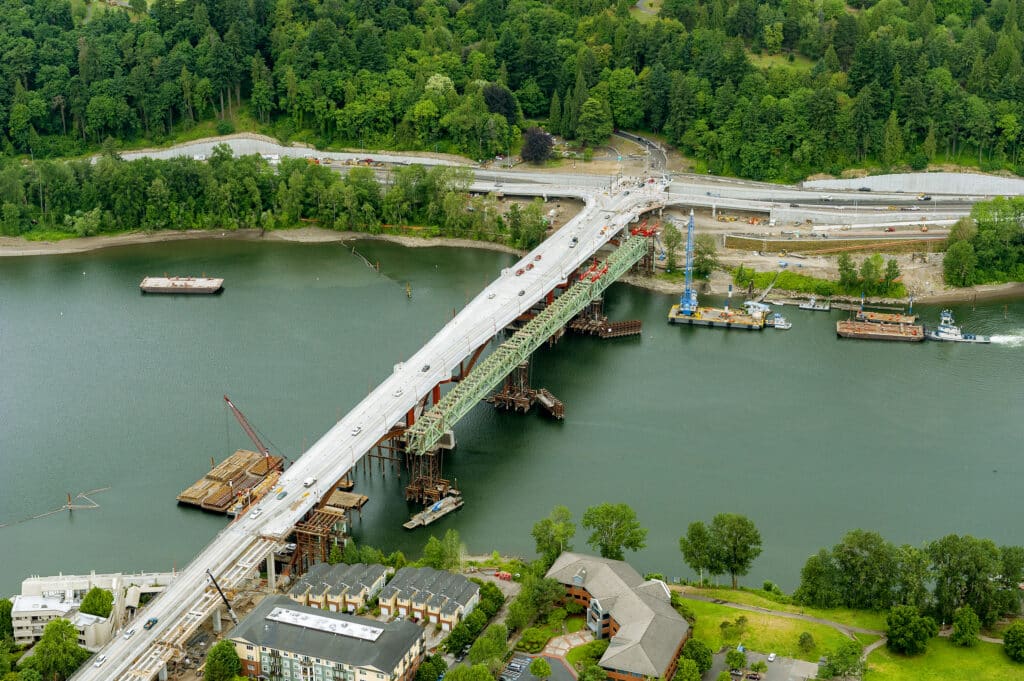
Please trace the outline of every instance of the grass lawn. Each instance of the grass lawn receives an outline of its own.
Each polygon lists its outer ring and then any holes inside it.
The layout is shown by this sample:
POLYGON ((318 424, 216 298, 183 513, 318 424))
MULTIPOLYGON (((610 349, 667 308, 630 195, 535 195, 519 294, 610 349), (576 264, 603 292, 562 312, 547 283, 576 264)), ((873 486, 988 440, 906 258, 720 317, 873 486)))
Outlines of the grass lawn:
POLYGON ((634 4, 630 8, 630 14, 636 20, 641 23, 648 23, 656 20, 662 4, 662 0, 642 0, 643 11, 634 4))
POLYGON ((566 633, 574 633, 583 629, 585 625, 585 620, 584 616, 576 615, 578 616, 572 616, 567 618, 564 623, 566 633))
POLYGON ((833 609, 819 609, 791 604, 779 603, 765 596, 765 592, 757 590, 735 590, 724 588, 710 589, 691 587, 685 587, 684 591, 733 602, 787 612, 799 613, 822 618, 848 625, 881 631, 886 629, 885 613, 841 608, 833 609))
POLYGON ((1000 645, 980 643, 973 649, 960 648, 953 645, 946 639, 932 639, 928 644, 927 651, 922 655, 914 657, 904 657, 896 654, 883 647, 872 653, 868 659, 869 671, 864 677, 864 681, 1005 681, 1024 680, 1024 665, 1012 662, 1007 658, 1000 645))
POLYGON ((767 653, 774 652, 783 656, 816 662, 824 652, 837 646, 848 639, 833 628, 823 625, 780 617, 738 610, 726 606, 698 601, 687 601, 698 619, 694 629, 694 636, 717 652, 725 645, 734 645, 741 642, 752 651, 767 653), (738 637, 724 638, 720 626, 723 621, 731 622, 741 615, 748 619, 744 632, 738 637), (798 640, 801 633, 807 631, 814 637, 815 647, 806 653, 798 647, 798 640))
POLYGON ((566 654, 565 658, 570 667, 575 668, 580 661, 587 657, 585 651, 586 645, 582 645, 570 649, 566 654))

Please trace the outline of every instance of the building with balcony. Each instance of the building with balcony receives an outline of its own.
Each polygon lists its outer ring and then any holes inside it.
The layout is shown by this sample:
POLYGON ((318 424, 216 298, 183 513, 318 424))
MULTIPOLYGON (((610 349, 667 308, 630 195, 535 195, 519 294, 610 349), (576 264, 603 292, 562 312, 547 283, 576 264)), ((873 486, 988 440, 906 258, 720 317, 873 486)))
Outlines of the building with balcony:
POLYGON ((113 624, 110 618, 104 618, 79 612, 78 607, 81 601, 50 596, 16 595, 12 601, 11 618, 16 645, 33 645, 39 641, 47 624, 54 619, 61 618, 69 620, 78 632, 78 644, 91 651, 97 650, 108 642, 112 636, 113 624))
POLYGON ((243 676, 274 681, 411 681, 425 653, 425 633, 421 627, 406 621, 381 622, 366 618, 299 605, 286 596, 272 596, 264 599, 232 632, 231 638, 241 662, 243 676))
POLYGON ((350 565, 343 564, 333 565, 326 563, 317 563, 303 577, 299 578, 289 591, 288 595, 295 603, 334 612, 355 612, 366 606, 368 602, 380 592, 386 582, 388 570, 385 566, 379 565, 356 564, 350 565))
POLYGON ((471 612, 479 601, 479 586, 463 576, 426 567, 422 568, 402 567, 381 591, 378 601, 383 616, 397 616, 440 625, 443 631, 449 631, 471 612))
POLYGON ((646 580, 626 562, 573 553, 562 553, 545 576, 556 580, 566 588, 566 600, 574 601, 585 608, 587 625, 597 639, 609 639, 609 647, 598 663, 606 671, 609 678, 618 681, 633 681, 639 678, 672 678, 683 646, 690 636, 689 624, 672 608, 669 589, 661 580, 646 580))

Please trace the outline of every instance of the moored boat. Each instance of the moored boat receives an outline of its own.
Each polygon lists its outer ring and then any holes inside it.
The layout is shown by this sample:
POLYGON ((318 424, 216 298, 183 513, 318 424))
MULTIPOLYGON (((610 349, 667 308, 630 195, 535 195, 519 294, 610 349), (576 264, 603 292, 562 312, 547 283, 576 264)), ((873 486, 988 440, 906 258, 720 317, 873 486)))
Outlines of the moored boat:
POLYGON ((968 333, 964 333, 956 324, 951 311, 947 309, 942 311, 940 315, 940 323, 936 328, 928 330, 925 336, 930 340, 954 342, 977 343, 985 344, 991 342, 991 338, 987 336, 968 333))
POLYGON ((774 313, 772 317, 770 325, 777 330, 788 330, 792 328, 792 323, 787 321, 785 317, 778 313, 774 313))
POLYGON ((812 296, 809 301, 798 304, 799 309, 815 311, 830 311, 831 307, 831 303, 827 301, 824 303, 818 303, 815 297, 812 296))

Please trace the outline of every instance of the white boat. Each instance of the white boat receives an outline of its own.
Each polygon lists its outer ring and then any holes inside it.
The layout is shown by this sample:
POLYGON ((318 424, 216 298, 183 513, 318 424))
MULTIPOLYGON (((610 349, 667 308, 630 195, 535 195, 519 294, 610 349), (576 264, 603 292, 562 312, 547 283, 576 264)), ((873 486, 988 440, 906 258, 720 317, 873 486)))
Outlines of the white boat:
POLYGON ((777 330, 788 330, 792 328, 792 323, 788 322, 782 314, 774 313, 772 319, 772 326, 777 330))
POLYGON ((951 311, 947 309, 942 311, 940 315, 940 322, 937 327, 926 331, 926 338, 931 340, 955 342, 978 343, 986 344, 992 342, 989 336, 977 335, 963 332, 960 327, 956 325, 951 311))
POLYGON ((746 309, 747 313, 752 315, 756 312, 759 312, 763 314, 770 312, 770 306, 760 302, 748 300, 743 303, 744 308, 746 309))
POLYGON ((820 303, 817 302, 815 297, 812 296, 807 302, 801 303, 798 305, 799 309, 817 311, 830 311, 830 302, 820 303))

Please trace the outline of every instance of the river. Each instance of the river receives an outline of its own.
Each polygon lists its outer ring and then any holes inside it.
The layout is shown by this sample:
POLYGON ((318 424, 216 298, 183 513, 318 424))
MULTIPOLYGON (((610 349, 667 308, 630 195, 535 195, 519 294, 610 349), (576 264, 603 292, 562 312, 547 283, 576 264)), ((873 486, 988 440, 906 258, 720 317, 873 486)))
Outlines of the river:
MULTIPOLYGON (((758 585, 766 578, 792 590, 806 557, 854 527, 876 529, 895 542, 916 544, 955 531, 1020 544, 1015 518, 1024 477, 1019 419, 1024 410, 1024 302, 953 308, 967 330, 1000 335, 996 345, 892 344, 838 340, 832 325, 842 315, 786 310, 794 329, 756 333, 674 327, 663 323, 672 297, 617 284, 608 292, 606 309, 612 319, 643 319, 643 337, 608 341, 569 336, 534 356, 533 381, 566 402, 566 421, 501 413, 482 403, 457 428, 458 448, 445 464, 464 492, 467 506, 429 529, 457 528, 470 551, 532 554, 531 525, 561 502, 579 517, 587 506, 606 501, 632 504, 649 533, 646 549, 629 558, 640 569, 687 576, 677 544, 688 523, 727 511, 747 514, 761 530, 765 550, 744 582, 758 585)), ((440 248, 411 249, 380 242, 361 242, 357 248, 382 270, 377 274, 339 244, 261 243, 209 240, 134 246, 85 254, 0 259, 0 525, 0 594, 14 593, 27 575, 170 569, 185 565, 226 519, 176 505, 175 496, 218 460, 249 442, 221 401, 227 393, 276 448, 293 457, 321 435, 393 367, 413 351, 514 257, 489 251, 440 248), (166 273, 223 275, 227 290, 220 296, 172 297, 139 295, 141 277, 166 273), (101 507, 16 522, 64 504, 65 495, 107 487, 91 497, 101 507)), ((357 490, 372 498, 353 527, 357 541, 416 554, 428 535, 399 527, 411 512, 395 474, 357 475, 357 490)), ((926 321, 937 321, 938 308, 922 308, 926 321)), ((585 551, 586 531, 580 528, 574 544, 585 551)))

